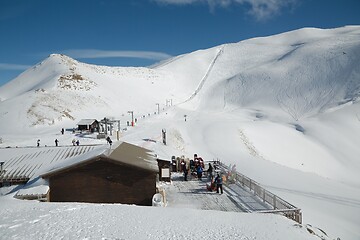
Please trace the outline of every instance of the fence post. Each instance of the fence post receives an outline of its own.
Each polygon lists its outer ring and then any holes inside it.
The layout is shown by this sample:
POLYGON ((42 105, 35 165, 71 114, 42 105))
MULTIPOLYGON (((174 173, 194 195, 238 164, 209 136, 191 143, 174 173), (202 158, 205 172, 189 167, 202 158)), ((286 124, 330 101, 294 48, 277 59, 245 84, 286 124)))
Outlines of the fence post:
POLYGON ((300 210, 297 210, 295 213, 296 219, 294 220, 300 224, 302 224, 302 214, 300 210))
POLYGON ((263 198, 263 202, 265 202, 265 189, 262 189, 263 193, 263 197, 261 198, 263 198))
POLYGON ((276 204, 277 198, 276 200, 276 195, 273 195, 273 205, 275 210, 276 208, 276 204))

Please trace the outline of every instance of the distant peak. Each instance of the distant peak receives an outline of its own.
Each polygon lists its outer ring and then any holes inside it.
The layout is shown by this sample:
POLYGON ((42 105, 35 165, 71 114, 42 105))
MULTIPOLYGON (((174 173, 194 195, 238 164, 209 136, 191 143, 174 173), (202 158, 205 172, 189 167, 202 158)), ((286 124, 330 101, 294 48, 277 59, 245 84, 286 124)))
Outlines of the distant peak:
POLYGON ((62 59, 75 61, 77 61, 68 56, 63 54, 53 53, 54 54, 50 54, 49 57, 49 58, 53 58, 62 59))
POLYGON ((79 63, 78 61, 68 56, 63 54, 53 53, 54 54, 50 54, 46 61, 55 62, 63 64, 69 66, 70 69, 73 70, 75 66, 79 63))
POLYGON ((61 57, 66 55, 55 53, 51 54, 50 53, 49 57, 61 57))

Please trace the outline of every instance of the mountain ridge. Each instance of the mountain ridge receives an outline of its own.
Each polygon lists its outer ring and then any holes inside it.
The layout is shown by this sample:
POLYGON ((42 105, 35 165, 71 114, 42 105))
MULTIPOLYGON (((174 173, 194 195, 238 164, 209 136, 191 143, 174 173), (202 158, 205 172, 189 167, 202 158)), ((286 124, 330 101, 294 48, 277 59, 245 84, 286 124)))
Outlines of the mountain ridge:
MULTIPOLYGON (((1 106, 9 99, 32 93, 37 102, 25 111, 41 118, 43 105, 58 105, 50 110, 56 115, 46 123, 50 125, 63 118, 73 120, 78 119, 81 114, 70 114, 78 111, 87 112, 95 105, 103 109, 99 115, 121 108, 124 115, 130 108, 141 114, 151 111, 157 102, 165 107, 164 101, 171 98, 175 104, 192 101, 182 106, 193 109, 208 108, 220 109, 225 107, 246 108, 255 108, 265 112, 267 108, 274 109, 278 114, 296 120, 319 113, 347 102, 356 101, 360 94, 359 66, 360 60, 360 29, 357 25, 327 30, 312 28, 304 28, 272 36, 250 39, 234 43, 226 44, 174 57, 151 67, 108 67, 83 63, 62 54, 52 54, 45 60, 29 69, 7 84, 0 88, 1 106), (66 114, 60 110, 62 102, 66 103, 66 114), (56 103, 47 96, 53 92, 56 99, 56 103), (145 106, 139 107, 143 105, 139 99, 143 100, 145 106), (72 103, 78 107, 71 107, 72 103)), ((45 123, 39 119, 32 122, 32 126, 45 123)))

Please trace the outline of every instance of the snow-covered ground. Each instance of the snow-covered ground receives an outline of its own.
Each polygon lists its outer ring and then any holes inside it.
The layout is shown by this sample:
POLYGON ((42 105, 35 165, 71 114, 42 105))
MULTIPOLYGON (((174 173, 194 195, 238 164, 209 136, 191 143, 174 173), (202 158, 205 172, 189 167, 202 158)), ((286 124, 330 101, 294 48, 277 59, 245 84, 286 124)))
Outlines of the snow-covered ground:
POLYGON ((12 200, 7 197, 1 197, 1 210, 0 226, 1 234, 0 239, 134 239, 212 239, 241 239, 245 240, 258 239, 292 239, 296 240, 313 239, 319 239, 308 232, 306 228, 278 215, 266 214, 241 214, 233 212, 175 208, 144 207, 115 204, 56 203, 42 203, 31 201, 12 200))
MULTIPOLYGON (((80 119, 112 117, 121 120, 123 130, 121 140, 151 149, 162 158, 183 155, 190 157, 197 153, 207 160, 219 159, 228 164, 236 164, 238 171, 254 179, 266 188, 303 210, 303 225, 310 224, 322 229, 333 239, 360 239, 360 179, 358 175, 360 168, 360 100, 360 26, 349 26, 342 28, 326 30, 308 28, 273 36, 224 45, 179 56, 149 68, 114 68, 84 64, 62 55, 53 55, 0 89, 0 113, 2 146, 34 146, 39 138, 44 145, 54 145, 54 139, 58 138, 63 145, 69 145, 74 137, 70 132, 60 136, 60 128, 73 128, 80 119), (135 127, 126 127, 126 121, 132 121, 128 111, 133 111, 138 123, 135 127), (161 129, 166 129, 168 145, 164 146, 161 142, 161 129), (155 114, 158 102, 161 114, 155 114)), ((177 209, 173 208, 151 208, 117 205, 73 204, 58 204, 16 201, 9 196, 0 197, 1 207, 1 216, 6 216, 0 224, 1 233, 6 237, 21 238, 30 234, 44 232, 39 238, 64 238, 183 239, 207 238, 215 239, 312 239, 305 229, 280 216, 177 209), (141 221, 136 231, 126 228, 129 224, 123 224, 125 217, 130 222, 141 221), (102 219, 100 226, 101 232, 95 234, 97 219, 102 219)), ((100 143, 104 141, 78 136, 81 143, 100 143)))

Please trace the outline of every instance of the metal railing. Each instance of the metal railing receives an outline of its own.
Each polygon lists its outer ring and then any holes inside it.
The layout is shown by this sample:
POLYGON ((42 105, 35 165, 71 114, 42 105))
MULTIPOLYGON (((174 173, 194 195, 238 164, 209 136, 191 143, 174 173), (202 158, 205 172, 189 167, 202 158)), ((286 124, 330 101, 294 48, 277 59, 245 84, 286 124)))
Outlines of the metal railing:
MULTIPOLYGON (((263 213, 272 213, 284 215, 284 216, 301 224, 302 222, 302 215, 301 210, 278 196, 263 188, 260 184, 248 177, 236 171, 233 179, 243 187, 247 188, 256 196, 260 198, 263 202, 268 204, 273 207, 273 210, 258 211, 256 212, 263 213)), ((218 162, 221 168, 226 169, 224 170, 230 171, 229 167, 222 163, 218 162)))

